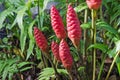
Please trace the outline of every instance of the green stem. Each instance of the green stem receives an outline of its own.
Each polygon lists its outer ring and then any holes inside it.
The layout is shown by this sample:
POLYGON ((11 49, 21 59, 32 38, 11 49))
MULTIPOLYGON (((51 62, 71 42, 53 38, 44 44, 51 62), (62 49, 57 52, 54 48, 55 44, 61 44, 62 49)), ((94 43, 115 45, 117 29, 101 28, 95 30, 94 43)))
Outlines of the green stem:
POLYGON ((103 59, 102 62, 101 66, 100 67, 100 72, 99 72, 97 80, 100 80, 101 75, 103 70, 104 64, 107 54, 105 54, 103 59))
POLYGON ((104 20, 103 17, 102 6, 100 8, 100 19, 103 20, 104 20))
POLYGON ((78 58, 79 56, 79 61, 82 61, 79 63, 83 63, 83 57, 82 56, 79 48, 77 48, 78 58))
POLYGON ((49 53, 46 53, 45 57, 46 56, 47 57, 51 64, 55 72, 55 74, 57 78, 57 80, 61 80, 60 74, 58 73, 57 69, 52 60, 50 57, 49 53))
MULTIPOLYGON (((76 74, 78 78, 78 80, 81 80, 79 73, 75 60, 73 58, 73 62, 75 69, 76 74)), ((73 56, 72 55, 72 57, 73 57, 73 56)))
POLYGON ((38 27, 40 27, 40 0, 38 0, 38 27))
POLYGON ((107 75, 105 79, 106 80, 108 80, 110 74, 114 65, 117 58, 120 52, 120 51, 118 51, 113 60, 109 70, 107 75))
POLYGON ((69 74, 70 80, 74 80, 74 78, 71 72, 71 70, 67 69, 67 71, 69 74))
POLYGON ((41 59, 43 62, 43 64, 45 68, 48 67, 47 62, 47 60, 46 60, 44 55, 42 53, 41 55, 41 59))
MULTIPOLYGON (((92 41, 93 39, 93 44, 97 43, 96 42, 96 24, 95 26, 96 20, 95 22, 96 18, 96 10, 91 9, 93 10, 91 11, 92 13, 92 24, 93 36, 92 41)), ((93 52, 93 79, 91 80, 95 80, 95 75, 96 63, 96 49, 94 47, 93 52)))
MULTIPOLYGON (((86 54, 87 50, 86 52, 87 46, 86 41, 87 35, 86 28, 84 31, 84 45, 85 43, 84 50, 84 55, 87 56, 87 52, 86 54)), ((84 21, 84 23, 87 23, 87 19, 88 11, 86 8, 85 12, 84 21)))

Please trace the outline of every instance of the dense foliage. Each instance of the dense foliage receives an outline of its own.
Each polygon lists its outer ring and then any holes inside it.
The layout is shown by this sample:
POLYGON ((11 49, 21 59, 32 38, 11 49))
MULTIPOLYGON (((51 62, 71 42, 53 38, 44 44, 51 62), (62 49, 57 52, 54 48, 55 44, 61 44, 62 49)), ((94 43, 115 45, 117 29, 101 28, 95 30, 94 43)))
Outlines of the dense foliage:
MULTIPOLYGON (((120 59, 119 55, 120 51, 120 0, 102 0, 97 7, 89 4, 91 0, 0 0, 0 79, 3 80, 49 80, 53 79, 64 80, 74 79, 81 80, 107 80, 111 78, 115 80, 120 79, 119 74, 120 76, 120 59), (46 52, 49 54, 46 55, 42 49, 40 49, 38 45, 44 45, 40 41, 41 37, 39 37, 34 35, 34 27, 38 28, 43 34, 46 38, 47 44, 48 42, 47 48, 46 52), (62 50, 58 50, 59 54, 61 52, 61 56, 58 56, 57 50, 55 50, 54 45, 51 51, 51 43, 54 41, 57 46, 62 50), (56 23, 59 28, 64 27, 65 31, 61 32, 59 37, 59 33, 56 32, 60 32, 58 28, 56 30, 56 23), (54 9, 52 13, 50 12, 52 5, 59 11, 54 14, 54 9), (66 53, 71 58, 67 59, 66 61, 65 51, 66 53), (61 60, 57 61, 58 60, 55 58, 62 56, 61 60), (66 66, 69 67, 71 68, 67 70, 66 66), (56 18, 56 13, 59 13, 56 18), (69 3, 72 5, 68 7, 69 3), (36 36, 38 41, 36 43, 36 36), (71 7, 74 7, 73 11, 71 7), (64 36, 65 40, 62 39, 64 36), (62 44, 64 41, 65 45, 62 44), (77 25, 77 29, 75 28, 77 25), (62 18, 57 18, 60 17, 62 18), (71 26, 73 27, 68 27, 71 26), (67 44, 67 49, 66 47, 67 44)), ((101 0, 95 0, 100 2, 101 0)))

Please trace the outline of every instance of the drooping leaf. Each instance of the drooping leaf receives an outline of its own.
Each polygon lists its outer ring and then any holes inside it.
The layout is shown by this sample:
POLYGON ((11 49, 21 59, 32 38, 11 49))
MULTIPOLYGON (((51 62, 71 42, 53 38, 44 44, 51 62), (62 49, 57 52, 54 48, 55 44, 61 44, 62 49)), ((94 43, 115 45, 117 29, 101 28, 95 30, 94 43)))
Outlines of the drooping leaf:
POLYGON ((99 49, 105 53, 108 49, 107 45, 98 43, 94 44, 93 44, 88 47, 87 50, 93 48, 95 48, 99 49))

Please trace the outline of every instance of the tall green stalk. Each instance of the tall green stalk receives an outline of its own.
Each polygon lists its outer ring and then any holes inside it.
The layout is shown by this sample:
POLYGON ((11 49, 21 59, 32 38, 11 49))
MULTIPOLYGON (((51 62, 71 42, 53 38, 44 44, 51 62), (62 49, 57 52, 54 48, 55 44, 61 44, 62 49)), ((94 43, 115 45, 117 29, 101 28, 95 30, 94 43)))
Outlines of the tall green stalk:
POLYGON ((100 79, 103 69, 105 60, 107 56, 106 52, 105 54, 102 61, 100 68, 100 72, 99 72, 97 80, 101 80, 100 79))
POLYGON ((118 51, 113 60, 109 70, 107 75, 105 79, 106 80, 108 80, 110 74, 114 65, 117 58, 120 52, 120 51, 118 51))
POLYGON ((40 0, 38 0, 38 26, 40 26, 40 0))
MULTIPOLYGON (((84 50, 84 54, 86 58, 87 53, 85 52, 87 52, 86 48, 87 50, 87 45, 86 41, 87 37, 87 32, 85 28, 84 33, 84 45, 85 43, 84 50)), ((88 10, 86 9, 85 11, 84 22, 84 23, 88 23, 87 22, 88 10)))
MULTIPOLYGON (((91 10, 92 18, 92 32, 93 34, 92 41, 94 45, 96 42, 96 24, 95 26, 96 22, 96 10, 91 9, 93 10, 91 10)), ((92 80, 95 80, 95 75, 96 63, 96 49, 94 47, 93 52, 93 76, 92 80)))

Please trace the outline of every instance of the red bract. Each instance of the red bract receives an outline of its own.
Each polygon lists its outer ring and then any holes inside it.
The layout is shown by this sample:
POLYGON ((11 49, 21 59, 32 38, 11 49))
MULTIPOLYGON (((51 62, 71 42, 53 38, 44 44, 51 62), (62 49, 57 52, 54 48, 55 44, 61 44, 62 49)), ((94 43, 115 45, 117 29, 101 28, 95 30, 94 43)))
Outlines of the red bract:
POLYGON ((59 54, 59 46, 56 42, 52 41, 51 45, 51 49, 53 53, 53 54, 57 61, 58 59, 59 63, 61 60, 59 54))
POLYGON ((100 7, 102 0, 86 0, 86 2, 89 8, 91 9, 95 9, 96 10, 100 7))
POLYGON ((58 11, 55 7, 56 6, 52 6, 50 14, 51 16, 51 21, 52 27, 56 35, 59 39, 63 39, 66 38, 66 33, 64 27, 64 23, 63 25, 62 19, 58 11))
POLYGON ((76 48, 80 47, 79 46, 81 36, 81 32, 80 23, 77 17, 77 15, 71 5, 68 5, 67 16, 67 26, 68 36, 76 48))
POLYGON ((48 51, 48 46, 47 41, 45 37, 40 30, 36 27, 34 27, 34 34, 35 40, 37 45, 42 51, 47 53, 48 51))
POLYGON ((72 56, 71 56, 69 47, 65 40, 62 39, 59 46, 59 52, 60 58, 64 67, 67 69, 71 69, 72 67, 73 61, 72 56))

